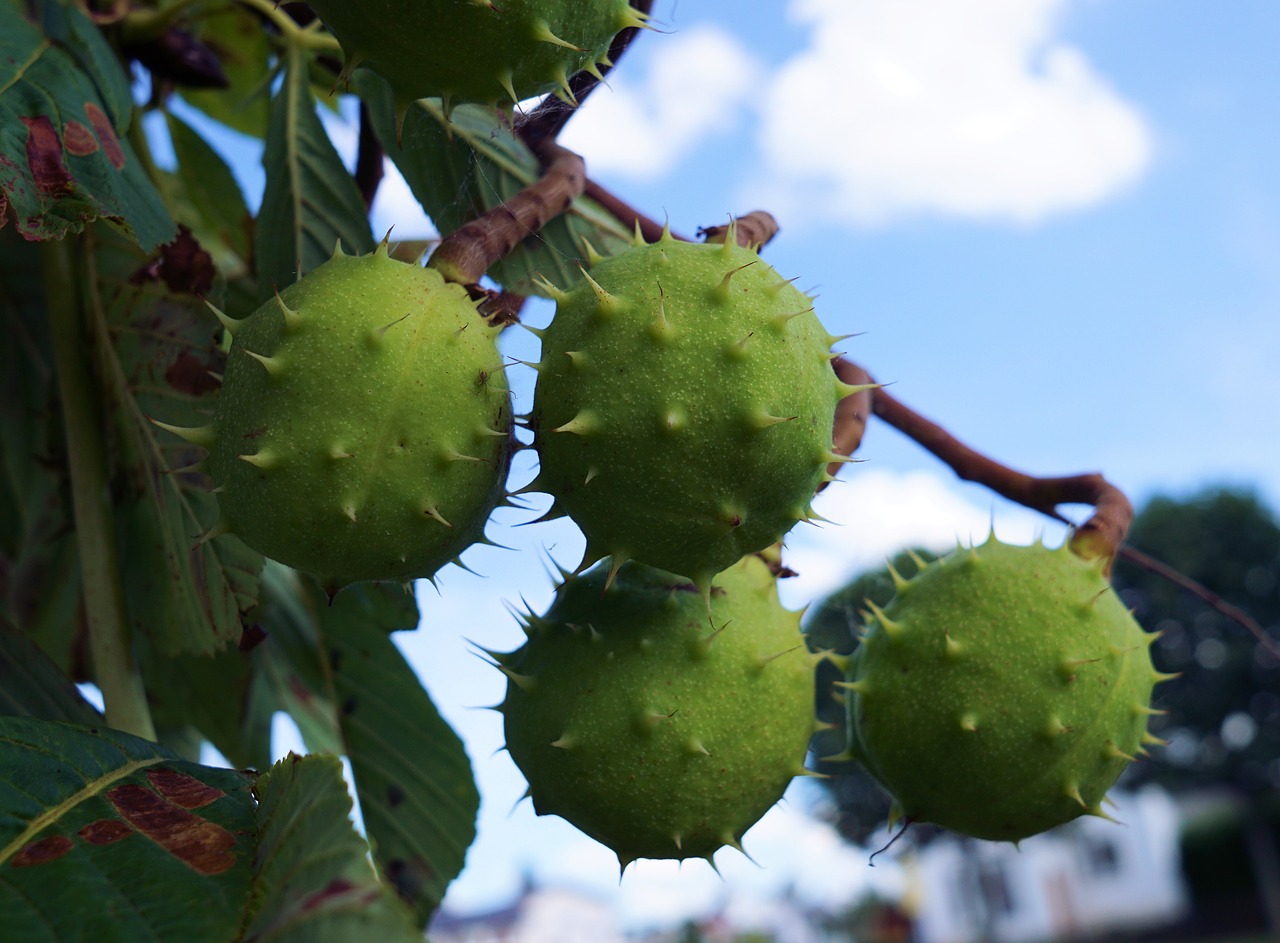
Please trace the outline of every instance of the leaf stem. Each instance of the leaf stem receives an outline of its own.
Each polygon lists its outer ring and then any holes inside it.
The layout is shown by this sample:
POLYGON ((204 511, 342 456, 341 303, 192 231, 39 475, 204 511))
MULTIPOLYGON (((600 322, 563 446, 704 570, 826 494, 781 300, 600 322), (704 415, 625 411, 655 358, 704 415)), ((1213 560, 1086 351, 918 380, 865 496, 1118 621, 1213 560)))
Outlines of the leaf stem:
POLYGON ((326 53, 342 56, 342 50, 339 42, 321 28, 318 20, 305 27, 301 26, 281 8, 277 0, 238 0, 244 5, 253 9, 277 27, 285 40, 289 45, 326 53))
POLYGON ((155 732, 140 674, 133 659, 129 638, 121 571, 109 488, 107 455, 99 393, 92 386, 89 356, 91 340, 85 328, 76 289, 78 282, 68 239, 43 243, 41 253, 46 311, 52 332, 56 373, 63 412, 77 542, 81 565, 83 597, 95 680, 103 695, 108 726, 154 741, 155 732))

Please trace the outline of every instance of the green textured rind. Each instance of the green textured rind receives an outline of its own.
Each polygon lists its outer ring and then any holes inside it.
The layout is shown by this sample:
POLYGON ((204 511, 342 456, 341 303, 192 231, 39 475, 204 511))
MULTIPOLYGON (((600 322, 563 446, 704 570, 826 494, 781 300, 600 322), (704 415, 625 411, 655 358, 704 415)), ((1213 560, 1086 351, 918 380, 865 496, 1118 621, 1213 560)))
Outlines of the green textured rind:
POLYGON ((1150 641, 1101 574, 1101 561, 1085 561, 1065 546, 1058 549, 1004 545, 992 540, 980 547, 959 550, 922 570, 876 618, 850 664, 850 750, 895 798, 907 820, 931 822, 977 838, 1015 841, 1087 814, 1101 814, 1100 801, 1134 754, 1142 750, 1152 688, 1157 678, 1148 653, 1150 641))
POLYGON ((546 330, 531 419, 542 468, 531 489, 546 491, 586 534, 588 561, 606 555, 643 562, 706 583, 713 574, 780 539, 800 519, 810 515, 809 502, 822 479, 831 453, 833 413, 842 392, 831 366, 830 338, 811 310, 811 301, 750 250, 733 245, 684 243, 665 238, 595 263, 589 275, 608 296, 603 302, 588 282, 559 297, 555 316, 546 330))
POLYGON ((799 615, 781 608, 769 569, 753 555, 722 575, 711 598, 711 619, 720 631, 713 640, 704 599, 693 585, 670 573, 635 564, 624 565, 606 592, 604 566, 564 582, 545 617, 528 619, 529 641, 513 654, 497 656, 511 680, 503 706, 508 752, 526 777, 537 814, 557 814, 615 851, 624 865, 637 858, 709 857, 723 844, 734 844, 781 796, 792 777, 801 771, 812 730, 813 662, 798 631, 799 615))
POLYGON ((626 0, 498 0, 491 6, 475 0, 365 0, 359 4, 343 0, 316 0, 310 5, 337 36, 352 64, 366 66, 386 79, 403 105, 422 97, 440 97, 454 102, 492 103, 509 99, 508 82, 520 100, 562 88, 567 77, 605 57, 613 36, 636 19, 626 0), (575 49, 539 38, 542 28, 572 45, 575 49))
POLYGON ((394 261, 382 250, 364 257, 335 256, 233 327, 233 341, 215 416, 208 463, 224 517, 232 532, 266 556, 315 575, 331 590, 356 581, 426 578, 482 537, 489 514, 503 496, 510 449, 510 397, 492 329, 484 322, 461 286, 446 284, 436 271, 394 261), (248 351, 271 360, 267 367, 248 351))

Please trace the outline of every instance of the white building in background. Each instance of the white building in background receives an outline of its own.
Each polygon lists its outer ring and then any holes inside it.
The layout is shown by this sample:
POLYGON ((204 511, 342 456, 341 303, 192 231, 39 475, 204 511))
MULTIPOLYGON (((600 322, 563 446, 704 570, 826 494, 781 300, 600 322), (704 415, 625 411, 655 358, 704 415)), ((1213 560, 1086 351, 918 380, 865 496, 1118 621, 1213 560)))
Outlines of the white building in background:
POLYGON ((1015 845, 942 836, 919 852, 909 867, 909 901, 918 943, 1024 943, 1169 924, 1184 916, 1190 905, 1178 854, 1178 814, 1172 799, 1162 789, 1152 787, 1137 793, 1112 793, 1117 807, 1108 811, 1122 825, 1088 816, 1015 845))
POLYGON ((609 904, 593 897, 562 888, 527 888, 510 906, 467 916, 459 916, 440 911, 430 925, 429 938, 433 943, 627 943, 617 915, 609 904))

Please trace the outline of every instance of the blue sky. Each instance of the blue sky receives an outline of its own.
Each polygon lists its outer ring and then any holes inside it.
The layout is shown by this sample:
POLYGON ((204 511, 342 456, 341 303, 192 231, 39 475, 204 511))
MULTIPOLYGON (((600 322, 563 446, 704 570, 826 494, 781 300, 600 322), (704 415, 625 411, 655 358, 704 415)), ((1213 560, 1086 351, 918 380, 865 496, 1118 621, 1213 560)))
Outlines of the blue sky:
MULTIPOLYGON (((657 0, 659 31, 641 36, 609 81, 572 121, 564 141, 585 155, 589 175, 685 234, 754 208, 772 209, 783 227, 765 255, 780 272, 819 294, 817 312, 832 334, 858 333, 840 346, 902 399, 990 455, 1033 474, 1102 471, 1136 501, 1216 482, 1251 484, 1280 507, 1280 124, 1275 121, 1280 92, 1280 7, 1270 0, 968 0, 701 0, 697 3, 657 0)), ((499 902, 527 872, 612 895, 626 915, 706 910, 724 894, 800 883, 822 900, 845 899, 872 879, 893 883, 892 868, 875 869, 801 814, 811 797, 799 790, 746 837, 760 868, 723 853, 723 884, 703 864, 638 863, 619 889, 612 855, 558 820, 538 820, 519 798, 524 784, 500 748, 500 717, 471 708, 501 700, 502 678, 474 655, 467 640, 489 648, 514 648, 521 636, 503 600, 547 601, 546 556, 573 566, 582 541, 568 524, 507 528, 537 511, 495 520, 489 535, 518 553, 476 548, 465 558, 485 579, 451 569, 422 590, 424 629, 399 640, 446 714, 465 736, 483 792, 481 835, 450 903, 467 910, 499 902)), ((790 561, 803 575, 786 587, 790 605, 800 607, 909 541, 939 544, 983 534, 990 521, 1007 540, 1061 532, 953 477, 937 461, 889 428, 873 423, 859 457, 817 507, 837 525, 795 533, 790 561)), ((407 237, 423 230, 422 217, 393 178, 375 208, 375 226, 407 237)), ((506 342, 512 356, 537 360, 536 340, 515 330, 506 342)), ((525 408, 533 372, 509 371, 525 408)), ((253 194, 255 170, 243 166, 246 189, 253 194)), ((543 324, 550 311, 537 305, 529 317, 543 324)), ((512 485, 531 476, 523 463, 512 485)))

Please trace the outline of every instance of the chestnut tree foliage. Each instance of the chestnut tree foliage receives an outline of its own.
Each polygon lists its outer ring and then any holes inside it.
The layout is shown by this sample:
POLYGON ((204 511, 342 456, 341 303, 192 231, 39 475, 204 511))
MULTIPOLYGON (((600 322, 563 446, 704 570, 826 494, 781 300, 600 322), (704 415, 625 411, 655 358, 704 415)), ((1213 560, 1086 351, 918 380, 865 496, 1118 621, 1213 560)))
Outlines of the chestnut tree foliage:
MULTIPOLYGON (((366 255, 380 244, 368 215, 388 156, 444 238, 428 263, 468 290, 491 325, 516 323, 525 297, 572 290, 589 260, 659 236, 663 227, 587 180, 579 158, 555 144, 558 131, 639 30, 619 32, 602 66, 594 59, 529 111, 424 98, 408 102, 371 71, 345 69, 339 45, 305 4, 257 0, 117 3, 106 0, 0 0, 0 645, 0 935, 13 940, 418 940, 474 839, 478 795, 465 750, 391 639, 420 621, 410 586, 361 582, 330 596, 318 583, 217 532, 219 507, 201 463, 203 452, 153 423, 203 426, 217 401, 229 344, 218 310, 241 319, 341 251, 366 255), (219 151, 187 119, 193 112, 262 144, 265 186, 259 206, 249 206, 219 151), (319 116, 341 94, 359 99, 359 157, 349 173, 319 116), (309 752, 272 763, 271 720, 280 711, 295 719, 309 752), (356 833, 339 757, 348 758, 367 834, 356 833), (202 745, 214 746, 235 768, 200 765, 202 745), (100 715, 75 684, 95 683, 106 704, 100 715), (166 169, 152 155, 158 141, 173 151, 166 169)), ((837 358, 834 371, 854 392, 836 408, 831 475, 854 450, 871 415, 920 440, 961 475, 1054 517, 1058 504, 1093 504, 1098 512, 1072 539, 1110 558, 1124 536, 1129 504, 1098 475, 1032 480, 974 453, 873 385, 863 369, 837 358)), ((759 246, 773 235, 768 215, 746 216, 738 228, 706 237, 759 246)), ((403 243, 392 250, 409 262, 433 247, 403 243)), ((635 19, 648 12, 647 0, 632 0, 635 19)))

